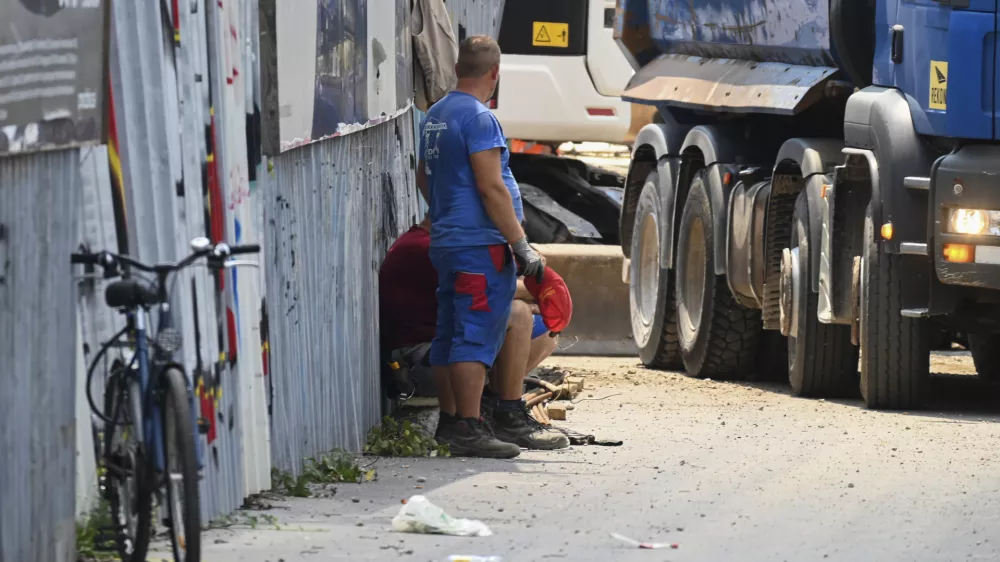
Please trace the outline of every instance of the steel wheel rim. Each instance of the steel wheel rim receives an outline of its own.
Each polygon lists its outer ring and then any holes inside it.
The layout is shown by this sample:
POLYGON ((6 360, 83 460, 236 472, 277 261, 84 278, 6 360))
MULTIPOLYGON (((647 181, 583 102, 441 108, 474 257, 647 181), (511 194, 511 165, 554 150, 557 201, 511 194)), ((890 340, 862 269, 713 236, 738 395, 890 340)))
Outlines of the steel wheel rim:
POLYGON ((184 487, 183 475, 178 457, 176 427, 174 420, 174 409, 168 404, 164 423, 165 447, 165 456, 166 486, 169 488, 167 498, 172 533, 177 542, 177 552, 179 556, 178 562, 186 561, 186 543, 183 497, 184 487))
POLYGON ((871 257, 869 238, 874 239, 874 226, 870 217, 866 217, 865 227, 864 246, 860 263, 860 274, 858 296, 860 300, 858 333, 859 353, 862 375, 860 379, 860 387, 863 395, 867 395, 868 389, 867 379, 864 375, 868 372, 865 349, 867 340, 866 335, 868 310, 869 306, 867 291, 868 286, 867 275, 871 257))
POLYGON ((122 440, 116 447, 116 454, 129 460, 132 477, 128 478, 111 477, 118 501, 118 509, 114 516, 118 531, 123 534, 125 553, 132 554, 136 551, 134 542, 138 527, 138 512, 136 504, 139 498, 136 468, 139 461, 135 450, 127 445, 126 436, 118 436, 122 440))
POLYGON ((681 335, 687 336, 686 341, 692 341, 700 326, 705 292, 705 279, 704 275, 707 262, 707 253, 705 247, 705 235, 704 226, 701 221, 693 221, 687 237, 687 243, 685 249, 685 259, 678 286, 679 300, 678 314, 681 335))
POLYGON ((637 288, 638 295, 637 302, 641 319, 645 326, 651 325, 655 316, 657 292, 660 272, 658 255, 659 251, 658 227, 655 215, 649 214, 644 217, 641 232, 641 241, 639 261, 639 275, 640 281, 637 288))
POLYGON ((105 424, 104 431, 111 432, 109 451, 105 463, 113 463, 118 473, 107 472, 104 477, 104 484, 115 497, 116 508, 111 515, 117 537, 121 542, 119 546, 123 553, 130 556, 135 554, 136 546, 135 542, 139 529, 139 514, 138 505, 140 501, 139 478, 141 477, 140 464, 142 460, 139 453, 139 444, 134 440, 135 435, 129 422, 126 405, 130 402, 130 395, 124 382, 120 379, 116 378, 114 383, 105 392, 120 392, 120 409, 115 416, 114 422, 105 424))
MULTIPOLYGON (((794 366, 797 358, 797 338, 798 326, 793 326, 794 330, 790 330, 787 347, 789 366, 794 366)), ((792 263, 801 268, 801 259, 808 259, 807 252, 803 252, 801 244, 801 237, 797 227, 792 231, 792 238, 791 242, 798 253, 798 260, 792 263)), ((793 307, 798 306, 801 301, 799 294, 800 286, 796 286, 793 281, 792 287, 793 295, 793 307)), ((797 311, 793 315, 793 322, 798 323, 799 319, 797 311)), ((799 277, 801 282, 805 283, 806 275, 805 277, 800 270, 799 277)))

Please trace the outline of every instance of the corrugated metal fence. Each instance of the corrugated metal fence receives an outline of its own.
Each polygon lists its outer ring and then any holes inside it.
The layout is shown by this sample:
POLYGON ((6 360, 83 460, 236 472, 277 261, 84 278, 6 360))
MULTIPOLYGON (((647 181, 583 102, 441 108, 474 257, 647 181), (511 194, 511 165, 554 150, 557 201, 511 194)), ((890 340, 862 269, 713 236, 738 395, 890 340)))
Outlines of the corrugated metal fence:
POLYGON ((5 457, 0 466, 0 561, 69 561, 75 554, 74 534, 75 392, 73 377, 76 354, 71 346, 75 339, 76 314, 73 304, 71 271, 68 256, 75 244, 80 186, 79 151, 75 149, 0 159, 0 383, 0 449, 5 457))
MULTIPOLYGON (((268 294, 272 384, 272 458, 276 467, 298 471, 304 459, 337 447, 359 451, 369 428, 378 421, 381 411, 379 374, 377 270, 385 252, 397 236, 415 222, 426 207, 416 191, 414 173, 416 163, 414 111, 395 120, 345 137, 338 137, 282 154, 273 161, 275 171, 268 176, 265 201, 268 294)), ((503 0, 445 0, 457 35, 498 35, 503 0)))
MULTIPOLYGON (((190 4, 167 19, 157 3, 117 2, 113 4, 110 68, 115 124, 111 146, 111 169, 106 148, 85 150, 82 160, 84 209, 79 243, 91 249, 116 249, 120 239, 127 242, 121 250, 148 262, 174 262, 190 253, 189 240, 202 235, 232 243, 259 242, 261 217, 256 175, 261 168, 261 158, 252 133, 256 124, 256 2, 231 0, 190 4), (117 194, 122 216, 115 222, 113 194, 117 194)), ((246 496, 270 487, 270 449, 260 326, 264 270, 233 272, 217 278, 202 267, 178 273, 171 289, 171 310, 184 341, 178 356, 192 380, 199 414, 209 422, 209 431, 200 441, 205 476, 201 484, 203 518, 209 520, 239 507, 246 496)), ((84 279, 78 292, 85 362, 123 320, 103 306, 103 282, 84 279)), ((87 466, 93 466, 93 448, 89 422, 77 434, 81 464, 80 512, 94 503, 95 491, 87 466)), ((82 390, 85 364, 77 366, 82 390)), ((97 385, 91 391, 99 397, 97 385)))
MULTIPOLYGON (((196 388, 198 412, 212 423, 208 434, 200 440, 206 474, 201 484, 203 518, 207 521, 237 509, 247 495, 269 488, 271 465, 298 471, 303 458, 340 446, 357 451, 381 412, 378 366, 377 268, 389 244, 418 217, 420 203, 413 180, 416 162, 413 112, 367 130, 289 151, 264 166, 259 145, 258 5, 256 0, 184 2, 175 14, 150 2, 113 2, 110 62, 113 125, 110 145, 0 159, 0 446, 9 461, 0 464, 0 504, 21 509, 17 517, 0 517, 0 560, 59 562, 73 559, 73 520, 95 505, 96 491, 92 420, 84 398, 86 366, 98 348, 122 323, 121 317, 103 306, 104 280, 69 266, 68 254, 78 247, 124 251, 146 262, 175 261, 188 253, 190 239, 201 235, 234 243, 262 243, 261 270, 243 270, 217 279, 201 268, 179 274, 171 292, 171 307, 184 339, 179 356, 196 388)), ((497 32, 503 3, 486 0, 446 0, 456 27, 468 34, 497 32)), ((102 390, 97 382, 90 391, 99 397, 102 390)))
POLYGON ((298 471, 303 458, 338 447, 359 451, 368 428, 377 422, 382 411, 379 391, 377 273, 382 256, 400 231, 414 222, 417 210, 411 113, 391 122, 340 138, 336 138, 285 153, 274 160, 274 173, 268 179, 266 204, 268 259, 268 300, 273 394, 272 441, 275 466, 298 471))

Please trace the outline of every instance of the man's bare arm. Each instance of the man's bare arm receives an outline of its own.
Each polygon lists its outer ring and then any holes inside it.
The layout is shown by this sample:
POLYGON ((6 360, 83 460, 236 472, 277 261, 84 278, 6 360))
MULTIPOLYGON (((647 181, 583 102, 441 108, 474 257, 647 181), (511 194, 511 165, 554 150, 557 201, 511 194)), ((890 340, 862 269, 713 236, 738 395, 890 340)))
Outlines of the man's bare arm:
POLYGON ((430 203, 428 187, 428 179, 426 173, 426 169, 424 159, 419 159, 416 176, 416 181, 418 189, 428 206, 430 203))
POLYGON ((501 160, 501 148, 494 148, 489 150, 473 153, 470 157, 470 162, 475 176, 477 187, 480 193, 486 212, 508 242, 512 244, 526 237, 515 213, 511 196, 503 182, 501 160))

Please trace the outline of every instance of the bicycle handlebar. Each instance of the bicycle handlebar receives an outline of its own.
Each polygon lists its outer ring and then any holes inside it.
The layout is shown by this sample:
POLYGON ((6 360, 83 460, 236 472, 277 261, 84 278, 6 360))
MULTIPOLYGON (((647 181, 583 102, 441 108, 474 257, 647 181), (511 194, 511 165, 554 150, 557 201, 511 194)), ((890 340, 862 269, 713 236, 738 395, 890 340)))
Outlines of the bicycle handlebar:
POLYGON ((71 264, 94 265, 98 264, 97 257, 98 259, 98 254, 82 253, 71 253, 71 264))
POLYGON ((172 264, 147 265, 126 255, 115 254, 108 251, 72 253, 70 257, 71 264, 96 265, 106 269, 117 267, 120 262, 146 272, 165 274, 180 270, 192 264, 195 260, 205 257, 212 261, 220 261, 232 255, 257 253, 261 250, 258 244, 237 245, 231 246, 224 243, 220 243, 194 252, 179 262, 172 264))
POLYGON ((256 244, 249 244, 247 245, 243 245, 231 246, 229 247, 231 255, 244 254, 255 253, 259 253, 260 249, 260 245, 256 244))

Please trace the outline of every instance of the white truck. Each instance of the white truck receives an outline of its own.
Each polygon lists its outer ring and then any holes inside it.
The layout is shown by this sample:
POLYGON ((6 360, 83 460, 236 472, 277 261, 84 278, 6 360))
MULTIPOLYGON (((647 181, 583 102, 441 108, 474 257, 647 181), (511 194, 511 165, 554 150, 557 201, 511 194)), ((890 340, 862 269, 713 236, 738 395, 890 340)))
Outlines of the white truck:
POLYGON ((506 0, 499 39, 502 52, 501 75, 494 110, 509 138, 555 144, 567 141, 592 141, 623 144, 628 134, 632 112, 630 103, 622 101, 620 97, 634 71, 613 38, 615 0, 506 0))
MULTIPOLYGON (((632 105, 620 97, 634 71, 613 38, 614 0, 506 0, 498 40, 502 53, 499 87, 490 103, 508 138, 556 147, 566 141, 626 144, 633 119, 632 105)), ((541 243, 619 244, 617 222, 624 193, 624 178, 618 174, 590 166, 580 160, 514 152, 510 165, 522 188, 529 239, 541 243)))

